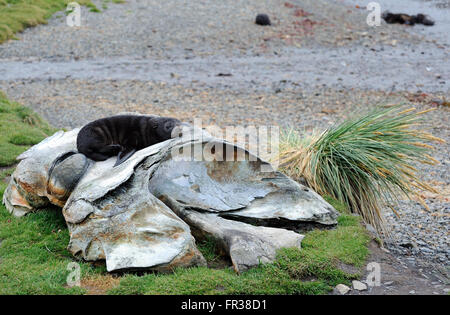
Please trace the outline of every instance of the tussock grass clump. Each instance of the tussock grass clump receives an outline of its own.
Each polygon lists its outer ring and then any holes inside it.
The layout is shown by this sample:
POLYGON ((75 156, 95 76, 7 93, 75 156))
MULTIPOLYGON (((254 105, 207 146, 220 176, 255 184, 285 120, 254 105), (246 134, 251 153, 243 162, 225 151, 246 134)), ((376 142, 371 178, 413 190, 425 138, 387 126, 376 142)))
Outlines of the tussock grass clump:
POLYGON ((414 197, 427 207, 424 201, 418 192, 422 189, 438 193, 418 177, 417 169, 413 166, 417 163, 435 164, 439 163, 427 153, 434 148, 424 142, 444 142, 425 131, 415 129, 421 124, 421 116, 430 110, 418 112, 413 108, 406 109, 402 106, 379 107, 360 117, 351 118, 330 128, 321 134, 317 133, 303 137, 300 133, 291 130, 282 135, 282 144, 280 148, 280 163, 282 170, 292 177, 305 179, 308 185, 322 195, 328 195, 342 202, 353 212, 360 214, 366 223, 373 225, 380 232, 387 232, 381 211, 382 205, 388 205, 395 211, 392 206, 400 196, 414 197))

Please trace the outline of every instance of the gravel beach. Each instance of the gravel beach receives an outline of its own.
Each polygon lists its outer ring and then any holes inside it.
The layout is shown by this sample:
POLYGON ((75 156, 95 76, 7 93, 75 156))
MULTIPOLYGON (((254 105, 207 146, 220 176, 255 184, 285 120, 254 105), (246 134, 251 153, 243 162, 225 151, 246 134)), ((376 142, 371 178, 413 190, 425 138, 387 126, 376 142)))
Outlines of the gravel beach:
MULTIPOLYGON (((441 191, 440 195, 424 194, 430 213, 415 201, 402 201, 397 210, 400 217, 386 209, 386 216, 393 232, 386 242, 386 249, 403 265, 429 280, 427 293, 448 289, 450 269, 450 174, 450 110, 447 103, 450 98, 450 41, 448 35, 431 27, 382 24, 376 27, 367 26, 365 5, 368 1, 276 0, 200 1, 144 1, 129 0, 122 4, 108 4, 108 8, 100 13, 93 13, 82 7, 82 27, 72 29, 65 24, 65 14, 58 13, 50 19, 48 25, 41 25, 18 34, 19 40, 12 40, 0 45, 0 87, 10 98, 34 109, 56 127, 74 128, 94 119, 124 111, 172 116, 188 122, 200 117, 205 126, 274 125, 308 131, 325 128, 356 112, 361 112, 378 104, 407 103, 421 110, 436 108, 426 116, 426 125, 434 135, 448 141, 435 147, 434 157, 441 162, 436 166, 420 166, 426 181, 441 191), (258 13, 268 13, 273 26, 258 26, 253 22, 258 13)), ((450 6, 441 5, 447 1, 428 1, 408 0, 425 13, 445 12, 437 17, 437 27, 445 15, 450 17, 450 6)))

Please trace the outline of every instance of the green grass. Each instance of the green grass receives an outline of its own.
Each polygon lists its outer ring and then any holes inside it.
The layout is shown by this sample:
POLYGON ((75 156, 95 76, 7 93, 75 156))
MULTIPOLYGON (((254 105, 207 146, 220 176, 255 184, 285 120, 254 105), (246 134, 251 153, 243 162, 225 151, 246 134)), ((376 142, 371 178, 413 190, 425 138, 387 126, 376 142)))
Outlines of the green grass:
MULTIPOLYGON (((89 263, 79 261, 82 273, 82 287, 68 288, 66 284, 68 263, 75 261, 66 248, 69 241, 69 233, 60 210, 56 208, 44 209, 21 218, 12 217, 3 205, 0 206, 0 294, 87 294, 94 288, 94 293, 126 294, 326 294, 338 283, 349 284, 350 280, 360 277, 359 273, 351 274, 337 268, 343 263, 359 267, 364 266, 368 252, 367 245, 370 239, 356 216, 349 215, 344 205, 331 198, 325 197, 342 214, 339 218, 337 228, 332 230, 317 230, 307 233, 302 243, 302 249, 284 249, 279 251, 276 262, 259 266, 239 275, 228 267, 208 268, 204 267, 177 269, 171 274, 159 274, 149 273, 139 276, 135 274, 109 275, 103 265, 96 267, 89 263)), ((54 131, 49 125, 28 109, 14 102, 8 101, 4 95, 0 95, 0 154, 4 165, 11 165, 14 161, 15 156, 54 131)), ((211 266, 220 259, 215 243, 210 239, 198 243, 199 248, 211 266)), ((0 199, 3 194, 7 184, 4 179, 14 171, 12 166, 0 172, 0 199)))
POLYGON ((37 115, 27 108, 17 103, 8 100, 0 91, 0 166, 5 166, 12 165, 18 155, 26 150, 29 146, 38 143, 56 131, 51 127, 37 115))
MULTIPOLYGON (((65 10, 69 2, 73 0, 0 0, 0 43, 1 43, 9 39, 13 39, 15 38, 14 34, 22 31, 26 28, 35 26, 39 24, 46 24, 48 19, 57 11, 65 10)), ((101 12, 90 0, 77 0, 76 2, 89 8, 93 12, 101 12)), ((124 1, 118 0, 113 0, 114 3, 121 3, 124 1)))
POLYGON ((108 7, 108 3, 112 3, 110 2, 117 4, 125 3, 125 0, 103 0, 102 3, 102 7, 105 11, 108 7))
POLYGON ((197 246, 199 250, 207 261, 211 262, 216 260, 219 259, 218 251, 219 251, 213 238, 209 237, 207 239, 197 243, 197 246))
MULTIPOLYGON (((21 218, 12 217, 2 205, 0 211, 0 238, 2 242, 0 248, 0 294, 80 294, 85 292, 84 288, 76 287, 70 288, 66 286, 66 279, 69 274, 66 266, 74 260, 71 255, 66 249, 69 239, 69 234, 60 210, 55 208, 43 210, 28 216, 21 218)), ((99 272, 104 268, 94 268, 86 263, 81 263, 82 274, 86 276, 99 272)), ((0 189, 4 192, 4 186, 0 189)))

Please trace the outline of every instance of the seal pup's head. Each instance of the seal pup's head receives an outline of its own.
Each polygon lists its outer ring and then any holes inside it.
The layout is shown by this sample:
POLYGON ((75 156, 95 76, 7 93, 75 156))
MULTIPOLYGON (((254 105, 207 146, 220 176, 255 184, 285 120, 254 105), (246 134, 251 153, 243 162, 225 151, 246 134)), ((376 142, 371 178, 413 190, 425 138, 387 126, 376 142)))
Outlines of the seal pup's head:
POLYGON ((156 136, 160 142, 173 138, 177 137, 178 128, 177 127, 182 125, 181 121, 175 118, 164 117, 160 117, 155 125, 156 129, 156 136))

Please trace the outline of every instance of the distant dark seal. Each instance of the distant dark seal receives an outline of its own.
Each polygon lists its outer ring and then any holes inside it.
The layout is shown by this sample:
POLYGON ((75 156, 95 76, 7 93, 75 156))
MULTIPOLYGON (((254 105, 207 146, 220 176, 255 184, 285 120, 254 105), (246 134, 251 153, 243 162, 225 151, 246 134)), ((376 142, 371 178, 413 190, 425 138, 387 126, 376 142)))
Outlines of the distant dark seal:
POLYGON ((257 25, 268 26, 266 25, 271 25, 271 22, 268 15, 266 14, 259 14, 256 17, 255 22, 257 25))
POLYGON ((400 13, 396 14, 385 11, 387 12, 383 12, 382 17, 387 23, 392 24, 396 23, 409 25, 422 24, 427 26, 431 26, 435 24, 435 22, 430 18, 426 15, 423 14, 411 15, 400 13))
POLYGON ((118 155, 117 161, 114 166, 121 164, 134 154, 138 150, 172 138, 172 132, 176 126, 180 126, 181 122, 177 119, 173 118, 154 116, 132 115, 117 115, 96 120, 85 125, 78 134, 77 141, 77 148, 79 152, 96 161, 103 161, 113 156, 118 155))

